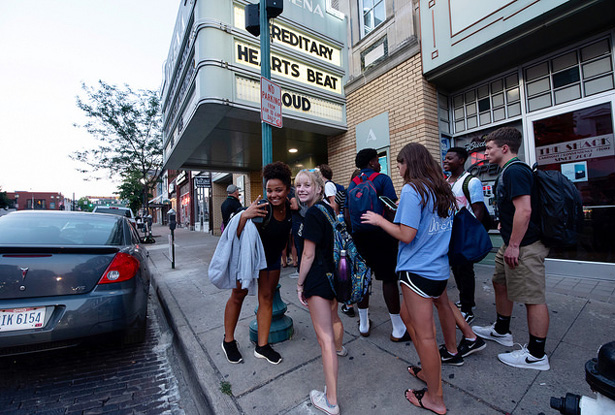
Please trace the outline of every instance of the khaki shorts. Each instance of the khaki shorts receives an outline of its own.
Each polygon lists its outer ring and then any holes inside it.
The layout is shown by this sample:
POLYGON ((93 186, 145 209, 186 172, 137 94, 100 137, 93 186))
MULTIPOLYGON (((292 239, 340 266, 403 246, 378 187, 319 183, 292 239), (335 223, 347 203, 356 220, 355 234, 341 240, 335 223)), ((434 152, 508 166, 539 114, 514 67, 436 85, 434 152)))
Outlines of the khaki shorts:
POLYGON ((520 247, 519 262, 518 266, 512 269, 504 262, 504 253, 507 247, 506 245, 502 245, 498 251, 495 258, 495 271, 492 279, 494 283, 506 285, 507 289, 507 295, 509 300, 525 304, 545 304, 545 259, 549 252, 549 249, 542 242, 538 241, 526 246, 520 247))

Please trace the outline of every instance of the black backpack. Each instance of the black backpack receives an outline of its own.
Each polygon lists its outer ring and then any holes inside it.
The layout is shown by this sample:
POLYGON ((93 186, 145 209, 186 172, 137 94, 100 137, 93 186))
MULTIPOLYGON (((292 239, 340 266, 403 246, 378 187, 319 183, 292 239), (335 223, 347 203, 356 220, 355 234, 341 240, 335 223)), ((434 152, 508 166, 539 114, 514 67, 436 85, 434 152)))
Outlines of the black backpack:
POLYGON ((534 191, 532 195, 532 209, 538 209, 540 220, 541 241, 547 246, 551 247, 568 248, 576 246, 583 226, 583 203, 580 193, 574 184, 558 170, 539 170, 536 163, 533 167, 519 161, 510 164, 522 164, 532 171, 535 184, 534 191))

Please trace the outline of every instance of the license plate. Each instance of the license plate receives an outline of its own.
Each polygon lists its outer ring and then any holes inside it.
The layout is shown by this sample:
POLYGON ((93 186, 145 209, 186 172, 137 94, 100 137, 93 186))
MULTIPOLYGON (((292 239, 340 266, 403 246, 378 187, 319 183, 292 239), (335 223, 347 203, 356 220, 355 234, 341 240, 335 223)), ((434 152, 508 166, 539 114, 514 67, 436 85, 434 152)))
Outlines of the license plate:
POLYGON ((0 333, 5 332, 38 328, 43 327, 46 309, 45 307, 33 307, 31 308, 21 308, 0 310, 0 333))

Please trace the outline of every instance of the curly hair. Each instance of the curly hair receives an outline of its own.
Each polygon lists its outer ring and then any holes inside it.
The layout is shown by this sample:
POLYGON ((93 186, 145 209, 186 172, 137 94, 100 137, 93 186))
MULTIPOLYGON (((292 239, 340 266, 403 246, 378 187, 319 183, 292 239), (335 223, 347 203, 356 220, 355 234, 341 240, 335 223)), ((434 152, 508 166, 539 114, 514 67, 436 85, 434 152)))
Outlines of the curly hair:
POLYGON ((419 194, 421 198, 421 205, 425 206, 431 197, 434 201, 434 209, 440 217, 445 218, 449 216, 456 206, 456 199, 452 192, 450 185, 445 181, 439 165, 428 151, 426 147, 421 144, 415 143, 410 143, 404 146, 397 157, 397 162, 405 164, 406 168, 403 178, 405 183, 410 184, 419 194))
POLYGON ((379 156, 376 150, 372 148, 367 148, 359 151, 356 156, 355 160, 355 164, 357 168, 362 169, 367 168, 370 161, 379 156))
POLYGON ((262 175, 266 182, 273 179, 279 179, 289 190, 291 187, 291 175, 292 175, 290 167, 286 164, 280 161, 277 161, 264 166, 262 175))

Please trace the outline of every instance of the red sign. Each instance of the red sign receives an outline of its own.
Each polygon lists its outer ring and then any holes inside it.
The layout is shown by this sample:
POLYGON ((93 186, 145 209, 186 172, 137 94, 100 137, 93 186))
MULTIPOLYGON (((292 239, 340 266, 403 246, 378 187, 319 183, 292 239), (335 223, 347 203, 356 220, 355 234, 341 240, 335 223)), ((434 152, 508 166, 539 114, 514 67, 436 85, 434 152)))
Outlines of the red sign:
POLYGON ((261 77, 261 120, 266 123, 278 128, 282 128, 282 111, 281 88, 266 78, 261 77))

